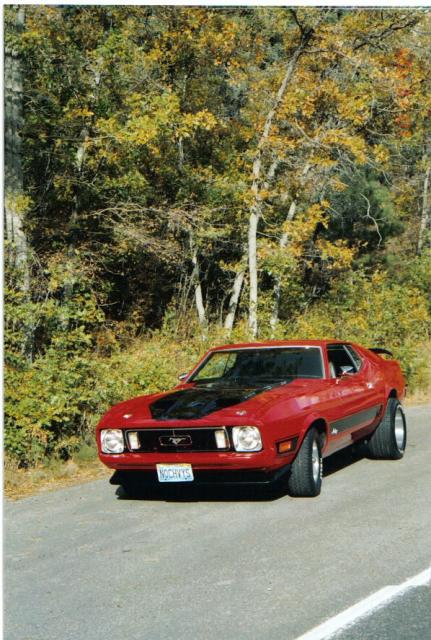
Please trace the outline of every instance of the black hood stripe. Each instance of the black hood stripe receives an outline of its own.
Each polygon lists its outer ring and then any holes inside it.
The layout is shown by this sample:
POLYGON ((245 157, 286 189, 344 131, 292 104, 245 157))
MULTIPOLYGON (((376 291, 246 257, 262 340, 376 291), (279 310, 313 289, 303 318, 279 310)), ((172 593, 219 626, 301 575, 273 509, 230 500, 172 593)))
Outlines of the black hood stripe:
POLYGON ((245 388, 236 387, 232 388, 221 388, 195 387, 181 390, 167 394, 150 405, 150 411, 153 418, 158 420, 183 419, 198 419, 206 416, 212 413, 241 403, 253 397, 278 385, 266 385, 261 387, 245 388))

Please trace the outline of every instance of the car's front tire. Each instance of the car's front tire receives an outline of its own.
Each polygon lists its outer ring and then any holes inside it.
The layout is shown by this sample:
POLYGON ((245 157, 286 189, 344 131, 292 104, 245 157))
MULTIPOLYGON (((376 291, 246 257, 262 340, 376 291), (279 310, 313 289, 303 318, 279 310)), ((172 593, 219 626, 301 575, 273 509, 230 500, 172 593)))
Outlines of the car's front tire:
POLYGON ((380 458, 397 460, 403 457, 406 445, 407 435, 407 427, 405 415, 402 406, 396 398, 389 398, 384 416, 369 440, 368 445, 368 451, 371 458, 380 458))
POLYGON ((291 470, 287 483, 287 488, 289 495, 297 497, 314 497, 320 494, 322 482, 322 472, 323 466, 321 450, 321 441, 318 433, 315 428, 311 428, 305 436, 299 451, 291 466, 291 470))

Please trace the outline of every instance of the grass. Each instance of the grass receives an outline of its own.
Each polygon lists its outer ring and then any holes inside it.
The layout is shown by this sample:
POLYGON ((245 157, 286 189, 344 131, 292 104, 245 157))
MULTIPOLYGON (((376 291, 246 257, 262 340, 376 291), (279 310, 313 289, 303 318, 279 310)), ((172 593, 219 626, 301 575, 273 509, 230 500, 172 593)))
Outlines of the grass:
POLYGON ((404 402, 405 406, 412 406, 424 404, 431 404, 431 388, 426 389, 419 389, 407 394, 404 402))
POLYGON ((95 449, 84 444, 74 458, 66 462, 59 460, 51 460, 45 464, 26 469, 18 468, 16 462, 8 458, 5 459, 4 472, 4 493, 7 498, 15 500, 64 487, 71 486, 103 478, 108 479, 112 472, 99 462, 95 449))

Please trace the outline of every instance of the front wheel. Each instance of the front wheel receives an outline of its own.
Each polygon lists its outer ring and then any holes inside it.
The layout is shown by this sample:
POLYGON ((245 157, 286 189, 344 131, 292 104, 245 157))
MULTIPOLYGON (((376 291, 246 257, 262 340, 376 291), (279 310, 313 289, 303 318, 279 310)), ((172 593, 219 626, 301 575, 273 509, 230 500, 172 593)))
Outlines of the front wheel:
POLYGON ((402 407, 398 400, 394 398, 389 398, 384 416, 369 440, 368 445, 368 450, 371 458, 400 459, 403 457, 406 446, 407 434, 407 427, 405 415, 402 407))
POLYGON ((291 466, 290 474, 287 483, 287 488, 289 495, 297 497, 314 497, 320 494, 322 482, 322 471, 323 467, 321 451, 321 444, 318 432, 314 427, 307 432, 299 451, 291 466))

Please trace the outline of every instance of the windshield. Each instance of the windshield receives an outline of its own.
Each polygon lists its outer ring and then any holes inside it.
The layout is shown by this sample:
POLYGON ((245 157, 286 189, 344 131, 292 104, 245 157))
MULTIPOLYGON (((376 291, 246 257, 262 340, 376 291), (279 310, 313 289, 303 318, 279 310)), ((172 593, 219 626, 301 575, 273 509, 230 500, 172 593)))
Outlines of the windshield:
POLYGON ((286 348, 257 348, 212 352, 189 381, 199 383, 257 384, 261 383, 268 384, 286 381, 296 378, 323 378, 323 369, 321 351, 316 347, 290 347, 286 348))

